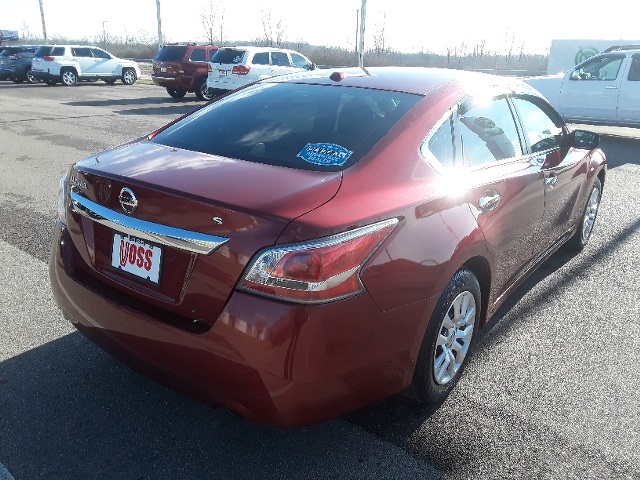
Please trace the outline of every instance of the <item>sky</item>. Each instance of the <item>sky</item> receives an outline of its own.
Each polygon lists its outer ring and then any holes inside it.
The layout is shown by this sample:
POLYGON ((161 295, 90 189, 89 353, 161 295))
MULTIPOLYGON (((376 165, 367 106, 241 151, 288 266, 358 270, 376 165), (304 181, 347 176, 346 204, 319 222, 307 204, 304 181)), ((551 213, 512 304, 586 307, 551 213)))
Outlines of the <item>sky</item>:
MULTIPOLYGON (((384 37, 387 48, 402 52, 427 52, 446 53, 447 49, 470 50, 484 43, 486 51, 506 52, 513 45, 513 52, 548 53, 552 39, 584 39, 639 40, 640 36, 635 15, 620 15, 629 5, 619 0, 613 0, 597 8, 597 17, 593 17, 591 8, 578 9, 575 2, 544 0, 528 3, 510 0, 459 0, 455 1, 399 0, 366 0, 365 49, 373 48, 373 36, 384 37)), ((223 12, 222 33, 224 41, 251 41, 263 35, 263 20, 268 19, 273 27, 280 20, 286 41, 341 47, 353 50, 355 46, 357 13, 362 4, 362 0, 273 0, 269 2, 262 0, 160 0, 163 37, 168 42, 200 42, 208 40, 200 17, 213 5, 215 12, 223 12)), ((76 40, 85 39, 96 42, 104 30, 111 36, 133 35, 157 41, 157 23, 156 0, 43 0, 48 39, 58 36, 76 40)), ((18 31, 21 36, 26 33, 42 37, 39 0, 0 0, 0 29, 18 31)))

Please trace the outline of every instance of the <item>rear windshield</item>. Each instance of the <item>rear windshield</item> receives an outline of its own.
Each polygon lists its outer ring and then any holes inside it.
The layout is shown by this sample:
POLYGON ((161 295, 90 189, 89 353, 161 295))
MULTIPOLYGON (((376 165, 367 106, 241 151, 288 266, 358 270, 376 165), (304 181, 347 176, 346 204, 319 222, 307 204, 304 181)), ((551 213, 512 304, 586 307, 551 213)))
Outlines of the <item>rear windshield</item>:
POLYGON ((199 110, 156 135, 151 141, 167 146, 256 162, 301 169, 323 171, 340 171, 354 164, 364 156, 421 97, 413 94, 349 87, 283 83, 262 83, 236 92, 199 110))
POLYGON ((53 56, 64 56, 64 47, 45 46, 41 46, 36 50, 35 55, 36 57, 53 56))
POLYGON ((224 48, 216 51, 216 52, 211 58, 211 63, 228 64, 237 64, 241 63, 243 58, 246 51, 239 49, 224 48))
POLYGON ((164 46, 158 53, 153 60, 162 61, 181 61, 188 47, 186 46, 164 46))

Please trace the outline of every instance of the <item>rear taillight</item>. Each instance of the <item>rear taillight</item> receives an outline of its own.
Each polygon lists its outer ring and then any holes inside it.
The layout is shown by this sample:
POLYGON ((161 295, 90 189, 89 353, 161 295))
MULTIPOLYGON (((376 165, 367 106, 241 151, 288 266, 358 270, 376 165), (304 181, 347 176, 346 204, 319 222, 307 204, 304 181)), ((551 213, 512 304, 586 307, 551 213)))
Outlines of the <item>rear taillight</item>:
POLYGON ((51 56, 45 56, 41 58, 45 61, 54 61, 55 59, 55 57, 51 56))
POLYGON ((212 72, 213 70, 212 64, 210 63, 208 63, 208 72, 212 72))
POLYGON ((272 248, 262 252, 250 263, 239 285, 242 290, 290 301, 304 303, 322 303, 350 297, 364 291, 359 274, 363 265, 388 236, 399 222, 394 218, 324 238, 287 246, 272 248))
POLYGON ((234 66, 232 70, 232 74, 243 75, 247 75, 249 72, 251 68, 243 65, 236 65, 238 66, 234 66))

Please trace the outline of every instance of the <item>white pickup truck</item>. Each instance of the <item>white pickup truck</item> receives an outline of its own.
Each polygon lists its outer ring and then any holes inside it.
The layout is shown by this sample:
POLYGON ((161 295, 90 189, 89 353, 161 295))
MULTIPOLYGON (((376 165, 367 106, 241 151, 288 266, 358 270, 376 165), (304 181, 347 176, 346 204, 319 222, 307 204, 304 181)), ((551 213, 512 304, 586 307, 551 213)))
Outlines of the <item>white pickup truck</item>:
POLYGON ((527 78, 523 80, 544 95, 566 121, 577 122, 640 126, 640 47, 614 47, 591 58, 562 74, 527 78))

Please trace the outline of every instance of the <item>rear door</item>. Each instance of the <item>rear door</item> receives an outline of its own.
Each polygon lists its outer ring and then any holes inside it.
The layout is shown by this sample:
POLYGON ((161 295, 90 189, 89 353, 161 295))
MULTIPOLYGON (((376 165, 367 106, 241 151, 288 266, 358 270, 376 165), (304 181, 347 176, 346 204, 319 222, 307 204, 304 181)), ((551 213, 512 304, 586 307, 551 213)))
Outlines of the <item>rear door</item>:
POLYGON ((271 72, 272 76, 282 75, 294 71, 288 53, 283 51, 271 51, 271 72))
POLYGON ((543 175, 541 165, 532 161, 525 152, 514 114, 506 98, 497 98, 489 102, 476 103, 464 101, 459 108, 455 126, 458 149, 464 168, 460 173, 459 185, 465 194, 485 238, 494 263, 494 280, 497 292, 501 292, 514 282, 532 257, 544 209, 543 175))
POLYGON ((627 59, 630 63, 629 69, 625 74, 621 83, 618 104, 617 121, 626 122, 637 124, 640 122, 640 53, 636 53, 627 59))

